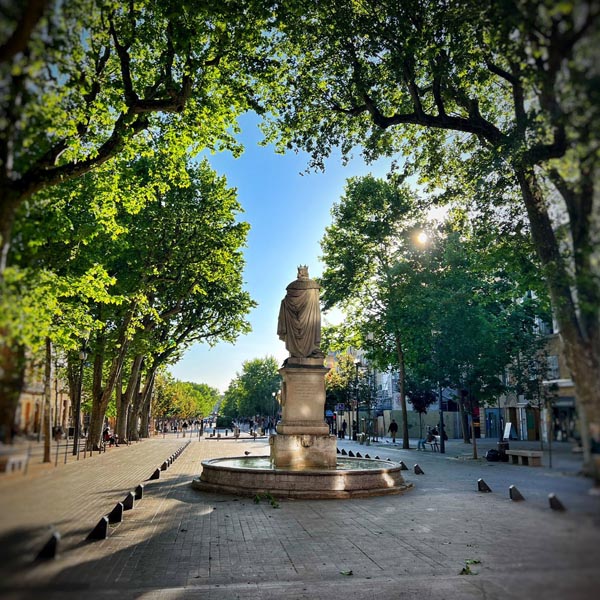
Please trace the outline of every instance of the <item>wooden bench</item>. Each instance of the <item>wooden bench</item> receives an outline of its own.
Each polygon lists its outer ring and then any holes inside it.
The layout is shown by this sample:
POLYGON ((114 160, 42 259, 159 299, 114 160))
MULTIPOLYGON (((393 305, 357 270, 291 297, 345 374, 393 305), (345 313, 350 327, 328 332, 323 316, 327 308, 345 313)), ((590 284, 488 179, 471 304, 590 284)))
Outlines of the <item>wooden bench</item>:
POLYGON ((521 450, 506 450, 505 453, 510 457, 512 464, 518 464, 526 466, 542 466, 543 451, 521 450))

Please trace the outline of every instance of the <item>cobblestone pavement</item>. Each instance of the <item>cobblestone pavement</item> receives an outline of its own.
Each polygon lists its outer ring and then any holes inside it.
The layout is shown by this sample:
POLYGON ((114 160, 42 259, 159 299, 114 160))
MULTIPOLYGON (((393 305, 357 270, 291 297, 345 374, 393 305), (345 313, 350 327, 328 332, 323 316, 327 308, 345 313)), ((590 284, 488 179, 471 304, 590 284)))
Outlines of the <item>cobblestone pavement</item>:
POLYGON ((385 442, 366 447, 344 439, 338 446, 407 463, 406 477, 416 488, 402 495, 353 500, 281 500, 273 506, 270 501, 202 493, 192 489, 189 482, 199 474, 204 457, 268 454, 267 440, 193 440, 159 480, 146 482, 144 496, 104 541, 84 540, 96 521, 185 441, 168 436, 113 450, 90 461, 68 464, 45 475, 0 481, 0 547, 5 548, 0 563, 0 593, 4 599, 55 598, 183 599, 202 598, 255 600, 320 598, 451 599, 574 599, 594 597, 600 584, 600 497, 589 495, 590 482, 576 474, 577 468, 533 468, 470 459, 461 443, 450 442, 447 455, 406 450, 385 442), (41 531, 52 523, 63 536, 58 559, 36 562, 33 541, 39 544, 41 531), (554 492, 568 510, 555 512, 548 507, 548 494, 554 492), (514 483, 523 494, 525 502, 511 502, 507 488, 514 483), (477 479, 482 477, 493 490, 491 494, 477 492, 477 479), (416 476, 411 468, 418 462, 426 474, 416 476))

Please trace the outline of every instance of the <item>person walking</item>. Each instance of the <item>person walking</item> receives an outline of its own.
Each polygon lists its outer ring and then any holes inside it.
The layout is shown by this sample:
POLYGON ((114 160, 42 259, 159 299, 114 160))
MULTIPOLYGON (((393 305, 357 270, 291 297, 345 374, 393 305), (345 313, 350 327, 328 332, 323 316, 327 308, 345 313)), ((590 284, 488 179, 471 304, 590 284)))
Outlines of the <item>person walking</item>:
POLYGON ((345 419, 344 418, 342 425, 342 439, 345 439, 346 435, 347 427, 347 423, 345 419))
POLYGON ((396 437, 398 430, 398 425, 395 420, 393 418, 388 428, 388 432, 390 433, 392 438, 392 441, 395 445, 396 441, 396 437))

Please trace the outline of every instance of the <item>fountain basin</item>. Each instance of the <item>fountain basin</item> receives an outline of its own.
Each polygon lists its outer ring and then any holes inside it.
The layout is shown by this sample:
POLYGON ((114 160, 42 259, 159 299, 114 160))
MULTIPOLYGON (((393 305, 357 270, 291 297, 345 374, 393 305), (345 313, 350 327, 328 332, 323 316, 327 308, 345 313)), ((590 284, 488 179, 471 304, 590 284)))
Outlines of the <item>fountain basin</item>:
POLYGON ((338 457, 336 468, 279 468, 274 466, 269 456, 221 458, 202 461, 203 470, 200 478, 193 480, 192 487, 202 491, 248 496, 264 493, 268 493, 276 497, 315 499, 338 499, 363 497, 401 493, 411 488, 412 484, 406 483, 402 477, 400 464, 377 459, 338 457))

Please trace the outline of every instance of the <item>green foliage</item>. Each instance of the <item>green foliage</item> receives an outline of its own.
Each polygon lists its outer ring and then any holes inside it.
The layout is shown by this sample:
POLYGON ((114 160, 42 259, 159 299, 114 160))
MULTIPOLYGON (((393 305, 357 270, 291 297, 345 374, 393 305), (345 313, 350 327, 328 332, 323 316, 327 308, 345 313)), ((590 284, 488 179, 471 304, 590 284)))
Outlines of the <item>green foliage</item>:
MULTIPOLYGON (((242 291, 243 258, 240 249, 247 235, 248 225, 235 219, 240 208, 234 191, 227 188, 225 179, 216 176, 206 162, 186 167, 184 182, 154 189, 152 199, 147 199, 132 212, 127 206, 116 205, 111 227, 97 217, 87 201, 88 179, 101 182, 102 174, 97 172, 68 184, 69 202, 32 207, 24 219, 17 221, 17 231, 24 233, 13 247, 21 262, 21 276, 28 272, 50 274, 52 285, 37 306, 37 311, 21 314, 21 319, 28 319, 39 326, 46 321, 66 349, 79 347, 82 329, 104 331, 106 322, 111 324, 104 335, 114 337, 121 323, 128 323, 128 337, 135 353, 154 354, 150 363, 155 366, 176 356, 193 341, 203 340, 214 344, 218 339, 233 341, 239 333, 248 330, 245 314, 253 304, 246 292, 242 291), (58 236, 52 226, 59 221, 69 222, 58 236)), ((121 177, 148 183, 158 168, 154 161, 143 158, 123 166, 121 177)), ((43 288, 38 285, 31 291, 40 297, 43 288)), ((99 351, 95 342, 91 350, 99 351)))
POLYGON ((175 418, 184 419, 205 417, 212 412, 219 399, 219 391, 207 385, 175 380, 168 374, 159 374, 156 379, 152 403, 152 413, 158 418, 175 418))
POLYGON ((435 393, 436 383, 429 380, 416 380, 410 377, 410 373, 408 374, 406 384, 406 391, 408 402, 412 405, 414 410, 419 414, 426 414, 428 407, 437 402, 438 398, 435 393))
POLYGON ((311 166, 320 168, 336 148, 346 160, 358 146, 368 160, 383 156, 402 156, 403 174, 412 174, 441 203, 459 199, 501 223, 500 234, 519 234, 527 222, 561 333, 580 404, 591 411, 594 435, 598 438, 600 411, 596 390, 600 381, 600 278, 598 204, 600 93, 595 55, 600 44, 599 12, 597 2, 557 3, 552 0, 373 1, 335 0, 328 2, 301 0, 281 8, 276 15, 278 56, 286 72, 280 75, 280 85, 266 91, 269 101, 279 106, 264 131, 282 149, 303 149, 311 154, 311 166))
POLYGON ((443 225, 421 223, 419 228, 411 217, 414 213, 408 200, 403 204, 393 204, 399 196, 394 183, 373 180, 369 177, 352 181, 340 203, 333 209, 333 224, 327 228, 323 243, 325 268, 322 280, 325 298, 352 310, 352 326, 346 325, 336 331, 359 336, 370 360, 385 370, 389 365, 398 366, 403 358, 408 374, 406 392, 423 410, 436 399, 430 393, 440 383, 459 389, 467 389, 480 400, 493 400, 503 391, 500 378, 506 366, 519 357, 533 358, 539 348, 535 317, 547 317, 547 303, 532 247, 526 235, 500 236, 495 222, 480 217, 471 221, 468 212, 455 210, 443 225), (427 244, 419 246, 414 240, 416 231, 422 228, 427 232, 427 244), (394 214, 394 206, 402 207, 394 214))
MULTIPOLYGON (((0 102, 5 114, 13 117, 12 126, 3 128, 4 139, 10 142, 16 185, 9 190, 26 198, 38 189, 79 176, 119 155, 127 159, 153 153, 149 139, 163 137, 171 151, 160 153, 160 161, 169 177, 181 172, 181 157, 204 148, 241 150, 234 138, 236 116, 257 105, 253 92, 258 80, 270 78, 271 63, 258 51, 269 13, 264 2, 191 4, 183 3, 175 11, 169 0, 139 0, 128 6, 109 0, 49 1, 45 16, 25 41, 26 51, 9 57, 2 62, 3 87, 0 102)), ((16 20, 5 23, 6 28, 16 27, 16 20)))
POLYGON ((253 417, 257 415, 272 415, 279 407, 274 399, 273 394, 278 392, 281 386, 281 379, 279 374, 277 361, 272 356, 263 358, 245 361, 242 366, 242 374, 238 373, 235 379, 231 381, 229 386, 225 393, 221 410, 230 419, 241 417, 253 417))
MULTIPOLYGON (((257 106, 255 86, 270 79, 275 65, 261 53, 259 42, 270 14, 263 2, 191 4, 181 2, 175 11, 170 0, 139 0, 125 6, 112 0, 49 0, 37 16, 34 3, 25 3, 3 13, 2 31, 6 40, 16 31, 17 46, 2 44, 0 63, 0 242, 0 344, 8 357, 24 346, 35 352, 47 335, 61 350, 76 351, 86 331, 92 331, 92 350, 110 369, 102 368, 111 384, 94 383, 96 398, 104 388, 110 394, 119 365, 127 345, 157 349, 149 364, 154 365, 175 357, 176 352, 195 340, 231 340, 249 327, 243 316, 253 304, 241 288, 241 258, 237 250, 244 239, 247 225, 218 217, 211 239, 209 209, 196 233, 197 246, 206 235, 204 252, 190 266, 204 265, 194 274, 186 303, 182 296, 158 299, 159 294, 174 293, 157 283, 158 270, 173 267, 164 257, 148 265, 136 259, 135 236, 143 237, 140 229, 132 233, 144 221, 133 218, 175 188, 192 187, 186 159, 204 149, 242 151, 235 138, 238 115, 257 106), (153 340, 134 340, 135 333, 151 328, 156 333, 153 340), (147 279, 136 269, 147 266, 147 279), (212 256, 207 248, 217 238, 212 256), (16 243, 9 254, 11 233, 16 243), (33 25, 20 30, 20 21, 33 25)), ((216 198, 224 214, 236 209, 230 192, 216 198)), ((215 178, 203 177, 205 185, 224 188, 215 178)), ((157 245, 146 235, 147 249, 168 250, 157 245)), ((8 429, 15 404, 5 409, 8 429)))
POLYGON ((332 409, 332 404, 342 403, 350 406, 351 401, 354 397, 357 380, 357 370, 355 364, 355 356, 347 352, 336 353, 334 366, 330 370, 325 377, 325 385, 327 401, 327 408, 332 409))
POLYGON ((259 504, 263 499, 268 501, 272 508, 280 508, 280 504, 269 492, 261 494, 256 494, 253 499, 254 503, 259 504))

